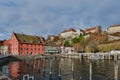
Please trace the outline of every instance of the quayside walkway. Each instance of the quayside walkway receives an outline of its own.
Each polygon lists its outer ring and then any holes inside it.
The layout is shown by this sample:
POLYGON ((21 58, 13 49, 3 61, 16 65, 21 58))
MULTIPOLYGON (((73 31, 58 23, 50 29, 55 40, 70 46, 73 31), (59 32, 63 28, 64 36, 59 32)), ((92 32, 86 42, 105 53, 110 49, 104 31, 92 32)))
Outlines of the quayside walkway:
POLYGON ((66 53, 62 54, 51 54, 37 55, 33 56, 31 55, 23 57, 25 58, 22 57, 23 60, 28 60, 41 59, 45 59, 58 58, 74 58, 87 59, 97 59, 97 60, 101 59, 104 60, 102 59, 114 60, 115 61, 120 60, 120 53, 73 53, 69 54, 66 53))
POLYGON ((4 58, 9 57, 9 55, 0 55, 0 59, 4 58))
POLYGON ((120 53, 75 53, 71 54, 61 54, 62 57, 77 58, 81 58, 94 59, 111 59, 116 60, 120 59, 120 53))

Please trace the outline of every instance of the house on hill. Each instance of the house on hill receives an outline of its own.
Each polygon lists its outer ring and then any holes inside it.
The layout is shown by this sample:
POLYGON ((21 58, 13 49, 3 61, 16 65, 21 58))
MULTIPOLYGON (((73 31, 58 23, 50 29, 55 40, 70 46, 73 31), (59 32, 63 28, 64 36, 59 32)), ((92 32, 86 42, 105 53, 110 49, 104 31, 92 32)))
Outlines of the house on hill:
POLYGON ((62 38, 68 39, 72 39, 72 38, 76 37, 77 33, 76 35, 76 30, 72 28, 69 28, 71 29, 65 30, 58 35, 62 38))
POLYGON ((68 39, 72 39, 80 35, 85 35, 85 31, 81 29, 76 30, 73 28, 69 28, 71 29, 65 30, 58 35, 62 38, 68 39))
POLYGON ((120 32, 120 24, 116 25, 109 26, 107 29, 107 32, 110 34, 120 32))
POLYGON ((44 53, 43 45, 44 43, 44 38, 40 36, 35 36, 23 34, 15 33, 13 32, 9 40, 9 49, 10 47, 9 53, 13 55, 24 55, 29 54, 33 55, 42 54, 44 53))
POLYGON ((85 34, 87 34, 94 33, 92 34, 96 33, 100 33, 101 31, 101 26, 97 26, 97 27, 88 28, 84 29, 85 34))

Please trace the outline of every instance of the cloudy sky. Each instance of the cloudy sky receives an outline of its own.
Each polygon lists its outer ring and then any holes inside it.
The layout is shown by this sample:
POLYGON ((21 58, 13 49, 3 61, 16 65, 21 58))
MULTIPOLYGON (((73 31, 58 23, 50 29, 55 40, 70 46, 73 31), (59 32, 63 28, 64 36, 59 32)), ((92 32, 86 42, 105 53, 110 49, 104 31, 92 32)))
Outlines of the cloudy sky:
POLYGON ((81 29, 92 27, 100 25, 102 26, 104 30, 109 26, 115 24, 120 24, 120 4, 119 6, 120 0, 0 0, 0 39, 8 39, 10 36, 11 32, 24 33, 24 34, 37 35, 41 35, 45 37, 48 35, 58 34, 59 33, 65 29, 71 28, 72 27, 76 29, 82 28, 81 29))

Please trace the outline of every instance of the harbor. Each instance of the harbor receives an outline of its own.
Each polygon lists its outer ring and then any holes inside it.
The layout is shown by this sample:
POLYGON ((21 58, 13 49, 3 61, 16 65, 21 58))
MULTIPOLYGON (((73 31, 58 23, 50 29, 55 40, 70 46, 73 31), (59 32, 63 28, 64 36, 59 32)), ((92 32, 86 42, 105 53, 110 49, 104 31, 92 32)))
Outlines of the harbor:
MULTIPOLYGON (((4 74, 4 76, 0 78, 5 78, 6 75, 7 80, 11 80, 9 78, 16 80, 18 79, 27 80, 97 80, 95 79, 102 80, 100 79, 107 80, 119 80, 120 76, 119 77, 120 71, 119 67, 120 65, 120 55, 119 53, 115 54, 111 53, 79 53, 75 54, 51 54, 53 55, 48 54, 44 55, 28 56, 19 57, 15 56, 13 57, 16 58, 21 59, 21 61, 12 61, 1 66, 0 71, 1 69, 2 74, 4 74), (110 75, 112 76, 107 76, 101 75, 101 73, 110 75), (17 75, 15 75, 11 76, 13 72, 11 70, 15 71, 15 73, 13 73, 17 75), (11 64, 14 67, 10 67, 11 64), (22 66, 23 69, 22 70, 20 66, 22 66), (109 70, 113 70, 110 72, 109 74, 109 70), (97 76, 98 73, 101 76, 97 76), (109 79, 104 79, 106 77, 109 79), (94 72, 94 71, 98 71, 99 72, 94 72), (85 74, 84 72, 85 69, 85 74), (101 72, 99 71, 102 70, 101 72), (23 73, 18 73, 21 72, 23 73), (94 74, 95 73, 97 74, 94 74)), ((2 56, 4 55, 0 56, 0 60, 2 60, 8 57, 9 56, 2 56)))
POLYGON ((117 61, 111 60, 92 60, 88 59, 72 58, 43 58, 45 59, 39 58, 40 59, 30 60, 30 62, 24 61, 13 61, 4 65, 0 66, 0 71, 11 78, 11 80, 97 80, 95 79, 100 80, 119 80, 120 78, 120 72, 119 65, 120 67, 120 62, 118 59, 117 61))

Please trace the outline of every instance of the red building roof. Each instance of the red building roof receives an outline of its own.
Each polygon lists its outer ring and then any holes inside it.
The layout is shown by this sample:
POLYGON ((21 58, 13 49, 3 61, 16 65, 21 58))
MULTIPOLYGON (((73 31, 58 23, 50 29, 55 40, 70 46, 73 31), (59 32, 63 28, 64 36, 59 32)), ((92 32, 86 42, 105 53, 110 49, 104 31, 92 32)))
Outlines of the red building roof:
POLYGON ((24 34, 14 33, 17 39, 20 43, 25 43, 38 44, 42 44, 44 41, 43 37, 39 36, 35 36, 29 35, 24 34))
POLYGON ((111 27, 115 27, 120 26, 120 24, 116 24, 116 25, 109 26, 111 27))
POLYGON ((70 32, 71 31, 75 32, 77 31, 73 28, 69 28, 68 30, 64 30, 64 31, 60 33, 70 32))

